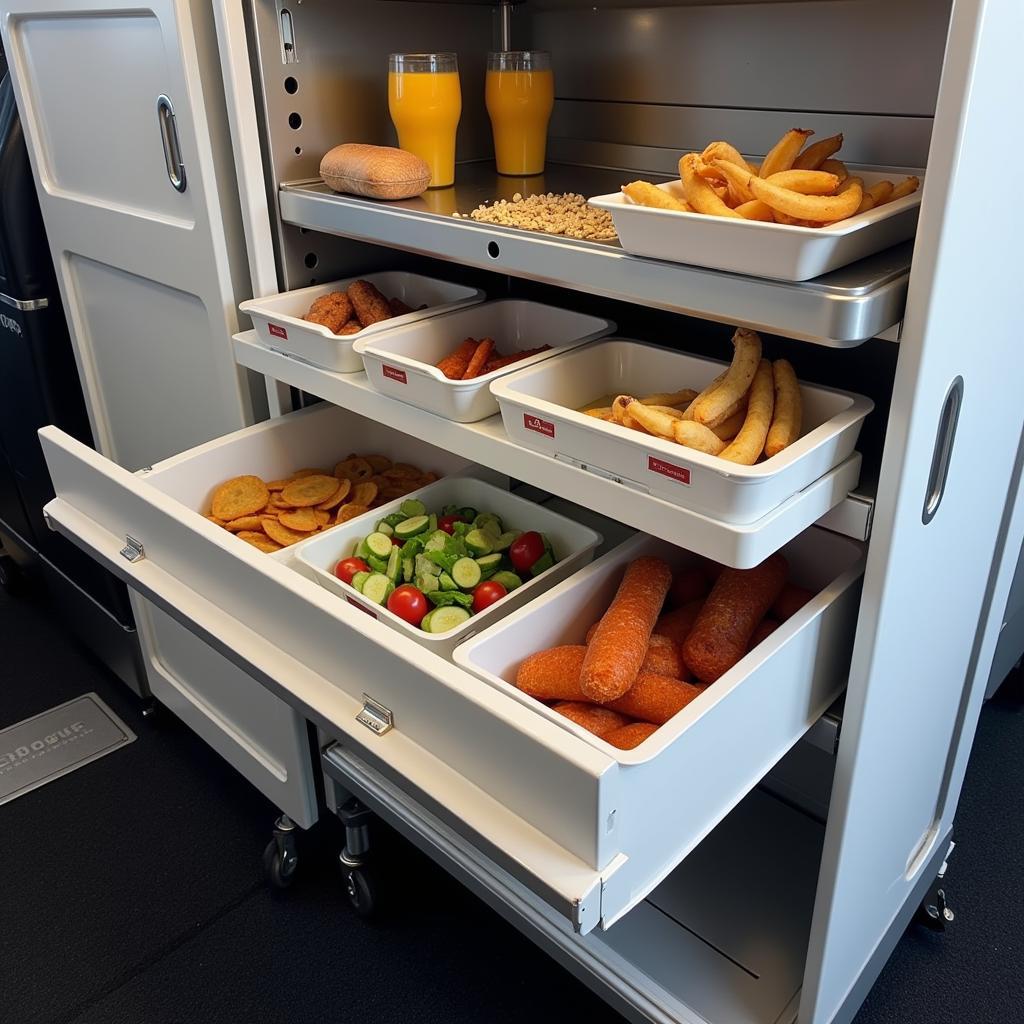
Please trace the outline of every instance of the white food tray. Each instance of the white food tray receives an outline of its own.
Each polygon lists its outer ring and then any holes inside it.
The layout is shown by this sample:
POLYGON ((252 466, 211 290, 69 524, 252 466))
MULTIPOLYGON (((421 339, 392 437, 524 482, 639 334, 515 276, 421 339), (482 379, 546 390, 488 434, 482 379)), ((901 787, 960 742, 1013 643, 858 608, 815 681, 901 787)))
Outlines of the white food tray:
MULTIPOLYGON (((798 710, 811 724, 845 684, 845 662, 839 650, 820 648, 826 642, 847 651, 852 641, 858 607, 855 597, 838 602, 861 579, 863 548, 858 543, 814 527, 781 549, 789 564, 789 581, 812 590, 816 596, 700 695, 634 750, 617 749, 514 686, 519 665, 530 654, 563 644, 584 644, 586 631, 606 613, 629 563, 638 557, 653 556, 668 562, 674 571, 699 563, 698 556, 642 533, 615 548, 536 601, 485 630, 455 650, 453 660, 463 668, 625 763, 649 761, 686 734, 691 756, 718 764, 722 749, 739 758, 744 747, 742 737, 763 722, 755 703, 762 699, 798 710), (813 680, 822 663, 844 665, 844 671, 828 670, 829 682, 824 688, 813 680), (818 692, 818 700, 807 701, 812 692, 818 692), (776 657, 785 648, 785 658, 776 657)), ((706 772, 672 774, 673 779, 698 778, 711 781, 706 772)), ((758 770, 771 767, 759 752, 758 770)), ((785 745, 772 751, 780 757, 785 745)))
POLYGON ((803 437, 774 457, 754 466, 738 465, 672 442, 576 412, 603 395, 629 394, 638 397, 645 394, 706 386, 726 364, 631 340, 608 339, 507 376, 492 384, 509 437, 524 447, 566 461, 723 522, 753 523, 844 461, 853 452, 863 420, 874 407, 866 397, 802 383, 803 437))
POLYGON ((242 302, 238 309, 250 316, 260 341, 268 347, 305 360, 316 365, 342 373, 362 372, 362 359, 353 350, 353 343, 359 339, 483 301, 486 295, 480 290, 407 272, 390 271, 370 274, 242 302), (353 335, 337 336, 325 326, 302 319, 316 298, 343 289, 358 280, 364 280, 374 284, 388 299, 398 298, 414 308, 413 312, 374 324, 353 335))
POLYGON ((565 517, 471 476, 455 476, 446 478, 378 508, 324 534, 294 545, 295 564, 323 586, 390 626, 444 657, 449 657, 454 647, 504 615, 561 581, 589 562, 602 539, 600 534, 565 517), (524 579, 523 585, 454 629, 442 634, 430 634, 406 622, 382 606, 374 604, 335 576, 333 570, 339 560, 352 555, 359 540, 374 530, 377 521, 399 510, 402 502, 416 497, 432 512, 439 514, 442 507, 449 504, 474 507, 480 512, 492 512, 500 516, 506 529, 535 530, 548 536, 558 562, 535 578, 524 579))
MULTIPOLYGON (((635 204, 621 192, 590 198, 591 205, 610 211, 623 249, 632 254, 758 277, 798 282, 812 279, 914 237, 923 188, 923 182, 914 194, 820 229, 657 209, 635 204)), ((866 187, 883 180, 901 181, 905 174, 851 169, 851 173, 864 179, 866 187)), ((677 198, 683 199, 681 182, 675 181, 657 186, 677 198)))
POLYGON ((371 384, 379 391, 455 422, 475 422, 497 414, 498 406, 488 387, 491 382, 515 371, 532 366, 612 332, 616 325, 611 321, 525 300, 508 299, 485 303, 357 341, 355 351, 361 355, 371 384), (435 364, 454 351, 467 336, 480 340, 489 336, 505 356, 547 344, 552 348, 501 369, 464 381, 449 380, 435 364))

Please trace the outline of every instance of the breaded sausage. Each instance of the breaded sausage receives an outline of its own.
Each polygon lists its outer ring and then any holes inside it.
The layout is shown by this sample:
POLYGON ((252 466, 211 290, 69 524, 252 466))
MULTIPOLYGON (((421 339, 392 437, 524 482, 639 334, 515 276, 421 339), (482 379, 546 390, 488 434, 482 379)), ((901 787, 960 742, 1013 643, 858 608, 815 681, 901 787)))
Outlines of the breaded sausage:
POLYGON ((620 749, 634 749, 658 730, 658 726, 644 722, 635 722, 626 725, 609 733, 602 737, 607 743, 620 749))
POLYGON ((608 703, 607 707, 633 718, 659 725, 664 723, 703 692, 705 687, 693 684, 669 677, 651 673, 641 672, 628 692, 621 697, 608 703))
POLYGON ((654 633, 669 638, 679 649, 690 633, 704 603, 704 599, 698 599, 659 617, 654 628, 654 633))
POLYGON ((413 312, 413 308, 407 304, 400 298, 394 297, 389 300, 389 306, 393 317, 404 315, 413 312))
POLYGON ((718 578, 682 648, 683 661, 697 678, 711 684, 739 661, 747 652, 752 637, 757 627, 780 594, 785 583, 788 570, 787 562, 781 554, 774 554, 757 567, 747 570, 725 569, 718 578))
POLYGON ((584 699, 580 684, 580 674, 587 648, 581 645, 563 645, 538 652, 529 656, 520 664, 516 678, 516 686, 524 692, 540 700, 550 700, 554 699, 576 701, 584 699))
POLYGON ((641 667, 640 674, 651 673, 676 679, 688 678, 688 673, 682 661, 678 646, 668 637, 656 634, 652 634, 649 641, 647 654, 641 667))
POLYGON ((359 280, 348 286, 348 297, 352 304, 356 316, 364 328, 373 324, 392 317, 391 308, 387 298, 371 283, 364 280, 359 280))
POLYGON ((649 639, 661 610, 671 581, 671 570, 666 563, 657 558, 643 557, 633 561, 626 569, 623 579, 587 650, 581 674, 581 687, 588 698, 603 704, 623 695, 633 684, 646 656, 649 639))
POLYGON ((590 732, 602 737, 615 730, 620 728, 630 722, 627 717, 608 708, 588 703, 574 702, 562 702, 555 705, 553 710, 575 722, 590 732))

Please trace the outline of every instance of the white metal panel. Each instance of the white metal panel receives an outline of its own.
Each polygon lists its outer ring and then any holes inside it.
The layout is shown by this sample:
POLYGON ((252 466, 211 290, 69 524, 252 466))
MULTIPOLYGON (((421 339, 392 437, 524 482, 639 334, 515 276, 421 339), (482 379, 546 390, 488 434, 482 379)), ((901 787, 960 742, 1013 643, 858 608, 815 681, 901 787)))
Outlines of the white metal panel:
MULTIPOLYGON (((857 999, 847 999, 949 826, 973 732, 988 666, 978 666, 978 621, 990 598, 993 560, 1002 554, 1004 512, 1015 478, 1022 424, 1017 375, 1007 370, 1019 361, 1017 307, 1008 297, 1019 292, 1019 262, 1013 258, 1021 228, 1019 215, 1008 215, 1000 195, 975 186, 985 171, 987 142, 1005 127, 1005 99, 1024 90, 1018 47, 1024 32, 1024 8, 1014 0, 965 0, 954 7, 918 234, 846 707, 800 1019, 807 1024, 851 1019, 857 999), (964 394, 944 495, 933 520, 922 521, 937 435, 947 394, 958 375, 964 379, 964 394)), ((1024 161, 1024 140, 1012 134, 1002 157, 1010 163, 1024 161)))
POLYGON ((243 425, 251 414, 249 395, 231 355, 229 337, 236 324, 234 289, 240 274, 230 263, 232 235, 233 184, 217 177, 213 138, 217 135, 219 80, 205 91, 196 35, 206 38, 210 9, 180 0, 153 0, 144 7, 127 0, 12 0, 4 5, 2 28, 52 253, 57 270, 97 445, 109 456, 133 469, 243 425), (185 174, 185 191, 177 192, 169 179, 158 114, 159 96, 171 101, 185 174))

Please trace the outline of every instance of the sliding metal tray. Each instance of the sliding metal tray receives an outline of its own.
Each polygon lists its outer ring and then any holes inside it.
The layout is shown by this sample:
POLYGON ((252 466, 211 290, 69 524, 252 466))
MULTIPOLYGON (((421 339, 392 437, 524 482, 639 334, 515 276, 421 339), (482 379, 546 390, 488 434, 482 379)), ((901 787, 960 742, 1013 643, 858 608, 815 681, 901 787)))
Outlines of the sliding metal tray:
POLYGON ((909 242, 811 281, 798 283, 767 280, 629 255, 615 243, 587 242, 481 223, 464 217, 482 203, 542 192, 577 192, 590 196, 615 191, 632 172, 552 164, 542 176, 514 179, 497 175, 491 163, 459 164, 454 188, 429 191, 417 199, 388 203, 335 194, 320 181, 282 184, 279 197, 282 219, 292 225, 402 249, 462 264, 712 320, 738 324, 831 347, 853 347, 881 333, 901 321, 906 299, 913 244, 909 242))

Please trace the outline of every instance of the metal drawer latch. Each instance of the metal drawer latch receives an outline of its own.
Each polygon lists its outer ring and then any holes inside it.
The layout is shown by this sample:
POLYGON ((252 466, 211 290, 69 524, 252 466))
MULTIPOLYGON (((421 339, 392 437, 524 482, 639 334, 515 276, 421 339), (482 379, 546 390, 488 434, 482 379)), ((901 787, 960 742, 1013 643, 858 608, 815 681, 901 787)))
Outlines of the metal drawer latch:
POLYGON ((120 552, 121 556, 131 563, 135 563, 144 559, 145 557, 144 547, 142 543, 129 535, 126 538, 126 543, 120 552))
POLYGON ((393 715, 389 709, 374 700, 364 693, 364 704, 362 709, 356 717, 357 720, 378 735, 383 735, 392 729, 394 724, 393 715))

